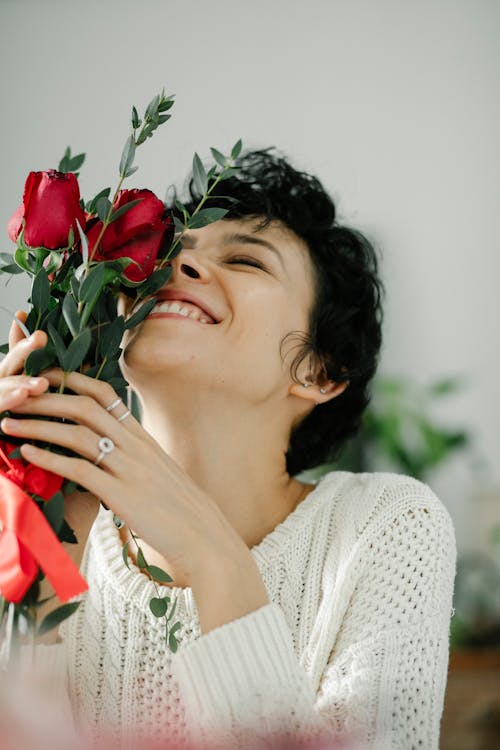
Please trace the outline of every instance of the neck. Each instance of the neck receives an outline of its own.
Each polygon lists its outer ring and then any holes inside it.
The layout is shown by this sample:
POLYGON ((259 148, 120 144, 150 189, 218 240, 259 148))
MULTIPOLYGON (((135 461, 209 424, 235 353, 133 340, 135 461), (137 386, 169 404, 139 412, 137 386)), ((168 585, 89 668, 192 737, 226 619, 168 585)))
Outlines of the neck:
POLYGON ((142 424, 162 448, 219 506, 228 520, 249 548, 257 544, 295 508, 310 487, 290 477, 286 469, 285 453, 288 445, 288 436, 281 428, 268 405, 260 407, 253 404, 246 409, 243 404, 227 399, 222 402, 216 396, 190 397, 188 402, 170 393, 168 398, 162 397, 155 398, 149 393, 147 399, 143 400, 142 424))

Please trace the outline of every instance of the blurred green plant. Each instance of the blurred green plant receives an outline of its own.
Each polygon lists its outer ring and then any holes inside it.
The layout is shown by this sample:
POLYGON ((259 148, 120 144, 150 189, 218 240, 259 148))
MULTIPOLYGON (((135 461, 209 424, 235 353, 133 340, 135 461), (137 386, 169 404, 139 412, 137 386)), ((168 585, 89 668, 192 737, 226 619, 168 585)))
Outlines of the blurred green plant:
POLYGON ((430 471, 435 469, 456 451, 469 445, 470 437, 465 430, 450 429, 438 424, 432 415, 435 403, 461 389, 464 383, 457 376, 437 380, 426 386, 422 386, 406 377, 380 376, 373 381, 372 399, 364 414, 359 432, 347 442, 336 460, 321 465, 303 474, 306 478, 317 479, 327 472, 333 470, 364 472, 386 470, 406 474, 425 481, 430 471))

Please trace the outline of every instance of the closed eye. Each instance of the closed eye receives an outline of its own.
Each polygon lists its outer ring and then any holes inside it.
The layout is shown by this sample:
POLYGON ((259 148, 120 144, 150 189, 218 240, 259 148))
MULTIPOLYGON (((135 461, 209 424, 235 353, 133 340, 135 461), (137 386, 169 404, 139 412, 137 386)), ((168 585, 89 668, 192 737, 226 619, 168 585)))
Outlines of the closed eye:
POLYGON ((261 263, 253 258, 238 257, 230 260, 229 263, 232 264, 242 264, 252 266, 258 268, 262 270, 266 270, 265 266, 261 263))

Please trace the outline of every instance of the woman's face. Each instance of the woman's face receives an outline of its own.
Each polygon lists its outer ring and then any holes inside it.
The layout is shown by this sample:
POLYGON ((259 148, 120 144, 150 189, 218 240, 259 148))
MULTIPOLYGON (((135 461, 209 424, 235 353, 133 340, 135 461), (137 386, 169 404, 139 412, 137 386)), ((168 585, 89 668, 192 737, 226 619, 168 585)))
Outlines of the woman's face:
POLYGON ((281 361, 280 343, 289 332, 308 333, 309 313, 314 301, 313 269, 307 245, 290 230, 276 221, 261 230, 256 219, 218 221, 203 228, 189 231, 183 236, 183 251, 172 261, 173 273, 163 289, 194 295, 202 305, 212 311, 218 322, 211 324, 173 314, 163 317, 149 317, 126 335, 123 344, 122 365, 125 375, 139 392, 145 393, 157 380, 180 375, 187 388, 197 387, 213 393, 222 390, 233 397, 245 398, 257 404, 275 394, 286 394, 290 379, 289 368, 301 339, 292 336, 284 343, 281 361))

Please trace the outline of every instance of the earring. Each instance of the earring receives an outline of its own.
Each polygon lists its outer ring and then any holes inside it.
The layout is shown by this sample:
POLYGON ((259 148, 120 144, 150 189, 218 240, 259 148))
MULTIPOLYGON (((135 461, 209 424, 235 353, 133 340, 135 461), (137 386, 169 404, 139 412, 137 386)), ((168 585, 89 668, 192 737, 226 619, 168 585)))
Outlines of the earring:
POLYGON ((328 391, 327 390, 326 388, 320 388, 320 393, 324 394, 328 391))
POLYGON ((306 382, 302 383, 303 387, 307 388, 308 386, 309 388, 310 383, 304 383, 306 382))

